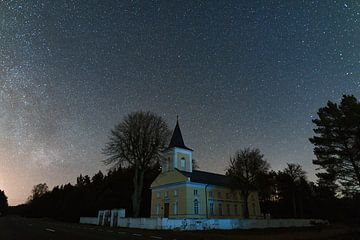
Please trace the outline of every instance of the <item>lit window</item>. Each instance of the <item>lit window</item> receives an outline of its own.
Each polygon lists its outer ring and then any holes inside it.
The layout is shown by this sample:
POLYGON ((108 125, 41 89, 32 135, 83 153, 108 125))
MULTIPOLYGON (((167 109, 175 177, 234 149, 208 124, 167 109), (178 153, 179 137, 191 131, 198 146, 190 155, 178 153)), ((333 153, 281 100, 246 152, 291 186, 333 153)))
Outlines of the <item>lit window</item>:
POLYGON ((195 189, 194 192, 194 196, 197 196, 198 194, 198 190, 195 189))
POLYGON ((199 203, 197 199, 195 199, 194 202, 194 214, 199 214, 199 203))

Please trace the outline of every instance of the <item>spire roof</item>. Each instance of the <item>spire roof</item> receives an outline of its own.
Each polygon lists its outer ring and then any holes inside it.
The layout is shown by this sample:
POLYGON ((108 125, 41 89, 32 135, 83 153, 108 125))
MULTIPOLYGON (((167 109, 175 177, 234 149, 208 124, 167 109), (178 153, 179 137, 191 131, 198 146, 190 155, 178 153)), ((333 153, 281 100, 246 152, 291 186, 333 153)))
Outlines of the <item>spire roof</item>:
POLYGON ((176 147, 185 149, 189 150, 193 150, 185 146, 182 135, 179 125, 178 118, 176 124, 176 125, 174 130, 170 141, 169 148, 171 148, 176 147))

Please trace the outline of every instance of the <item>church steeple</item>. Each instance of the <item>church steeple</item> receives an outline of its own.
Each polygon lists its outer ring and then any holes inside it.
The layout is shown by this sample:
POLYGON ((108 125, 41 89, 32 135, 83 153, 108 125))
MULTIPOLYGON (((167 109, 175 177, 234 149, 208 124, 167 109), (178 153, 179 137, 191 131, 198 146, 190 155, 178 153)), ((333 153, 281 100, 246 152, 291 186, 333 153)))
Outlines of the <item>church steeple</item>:
POLYGON ((191 149, 185 146, 182 135, 179 124, 178 118, 177 116, 177 120, 176 125, 174 130, 170 141, 169 148, 177 147, 180 148, 191 150, 191 149))
POLYGON ((174 130, 170 141, 169 146, 164 153, 164 161, 162 161, 162 172, 165 173, 171 171, 175 169, 188 172, 192 172, 192 152, 193 150, 185 146, 184 142, 180 128, 178 118, 176 124, 176 125, 174 130))

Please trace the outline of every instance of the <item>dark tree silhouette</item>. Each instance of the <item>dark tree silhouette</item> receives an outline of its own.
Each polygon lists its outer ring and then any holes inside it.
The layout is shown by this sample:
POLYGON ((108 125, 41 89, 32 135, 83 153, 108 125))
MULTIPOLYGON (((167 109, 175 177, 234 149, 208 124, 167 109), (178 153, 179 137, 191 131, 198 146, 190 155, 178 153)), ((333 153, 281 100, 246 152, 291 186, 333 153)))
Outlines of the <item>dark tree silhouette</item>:
POLYGON ((306 173, 299 164, 291 164, 287 163, 287 167, 283 170, 283 173, 288 176, 288 178, 290 181, 291 194, 292 202, 293 213, 293 217, 298 217, 297 205, 296 202, 296 197, 299 191, 297 191, 300 187, 301 183, 305 180, 306 182, 306 173))
MULTIPOLYGON (((99 210, 104 209, 110 209, 119 208, 126 209, 127 217, 132 210, 131 203, 131 197, 133 190, 133 184, 132 179, 134 175, 134 170, 129 168, 120 168, 109 171, 106 176, 100 171, 91 178, 90 183, 82 184, 80 179, 87 179, 86 175, 80 175, 77 179, 78 181, 74 186, 69 183, 61 186, 55 186, 52 190, 45 193, 24 205, 21 205, 11 208, 12 213, 19 214, 30 217, 49 217, 65 221, 78 222, 80 216, 97 216, 99 210)), ((146 171, 144 178, 144 186, 142 196, 140 215, 144 217, 149 217, 151 205, 151 193, 150 186, 153 181, 160 172, 158 163, 146 171)))
POLYGON ((8 205, 7 196, 6 196, 4 191, 0 190, 0 216, 1 216, 7 213, 8 205))
POLYGON ((318 175, 322 182, 329 186, 333 185, 335 179, 340 185, 344 194, 350 196, 360 192, 360 157, 360 104, 354 96, 343 95, 340 105, 329 101, 325 107, 319 109, 318 114, 319 118, 312 120, 316 125, 314 138, 310 138, 310 142, 314 144, 314 151, 316 158, 313 163, 326 171, 318 175))
POLYGON ((195 170, 199 169, 200 168, 197 160, 193 158, 192 161, 192 169, 195 170))
POLYGON ((234 181, 235 186, 240 187, 244 200, 244 214, 245 218, 249 218, 248 202, 248 198, 251 190, 256 188, 258 185, 259 177, 265 173, 267 173, 270 167, 268 163, 263 159, 265 157, 261 154, 259 149, 254 149, 246 148, 246 149, 239 151, 235 153, 234 157, 230 158, 229 165, 226 174, 232 177, 234 181))
POLYGON ((140 212, 140 208, 144 177, 145 171, 155 164, 160 161, 161 156, 161 152, 164 148, 170 133, 167 125, 161 117, 151 112, 140 112, 142 111, 128 114, 121 123, 116 126, 111 132, 111 135, 108 142, 102 152, 108 157, 104 162, 106 164, 110 164, 116 167, 125 166, 134 169, 132 203, 134 217, 138 217, 140 212))
POLYGON ((31 194, 28 199, 29 202, 34 201, 34 200, 39 198, 45 194, 49 191, 48 187, 46 183, 40 183, 42 184, 38 184, 34 186, 31 192, 31 194))

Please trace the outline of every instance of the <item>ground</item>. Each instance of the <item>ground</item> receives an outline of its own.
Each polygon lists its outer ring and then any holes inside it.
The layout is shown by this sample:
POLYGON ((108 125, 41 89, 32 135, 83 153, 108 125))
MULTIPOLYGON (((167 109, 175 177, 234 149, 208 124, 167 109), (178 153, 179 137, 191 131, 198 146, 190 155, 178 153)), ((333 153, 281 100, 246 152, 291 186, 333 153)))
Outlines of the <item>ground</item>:
POLYGON ((136 239, 140 240, 147 239, 181 240, 184 239, 188 240, 207 239, 235 239, 240 240, 244 239, 259 240, 283 240, 287 239, 296 240, 315 239, 338 240, 342 239, 351 240, 356 240, 360 239, 360 228, 353 226, 335 225, 324 228, 305 228, 254 230, 222 231, 203 231, 191 232, 169 231, 153 231, 137 229, 103 227, 60 222, 48 219, 40 219, 24 218, 16 216, 8 216, 4 217, 0 217, 0 239, 13 240, 24 240, 31 239, 42 240, 46 239, 57 240, 63 239, 70 240, 74 239, 78 240, 117 239, 136 239))

